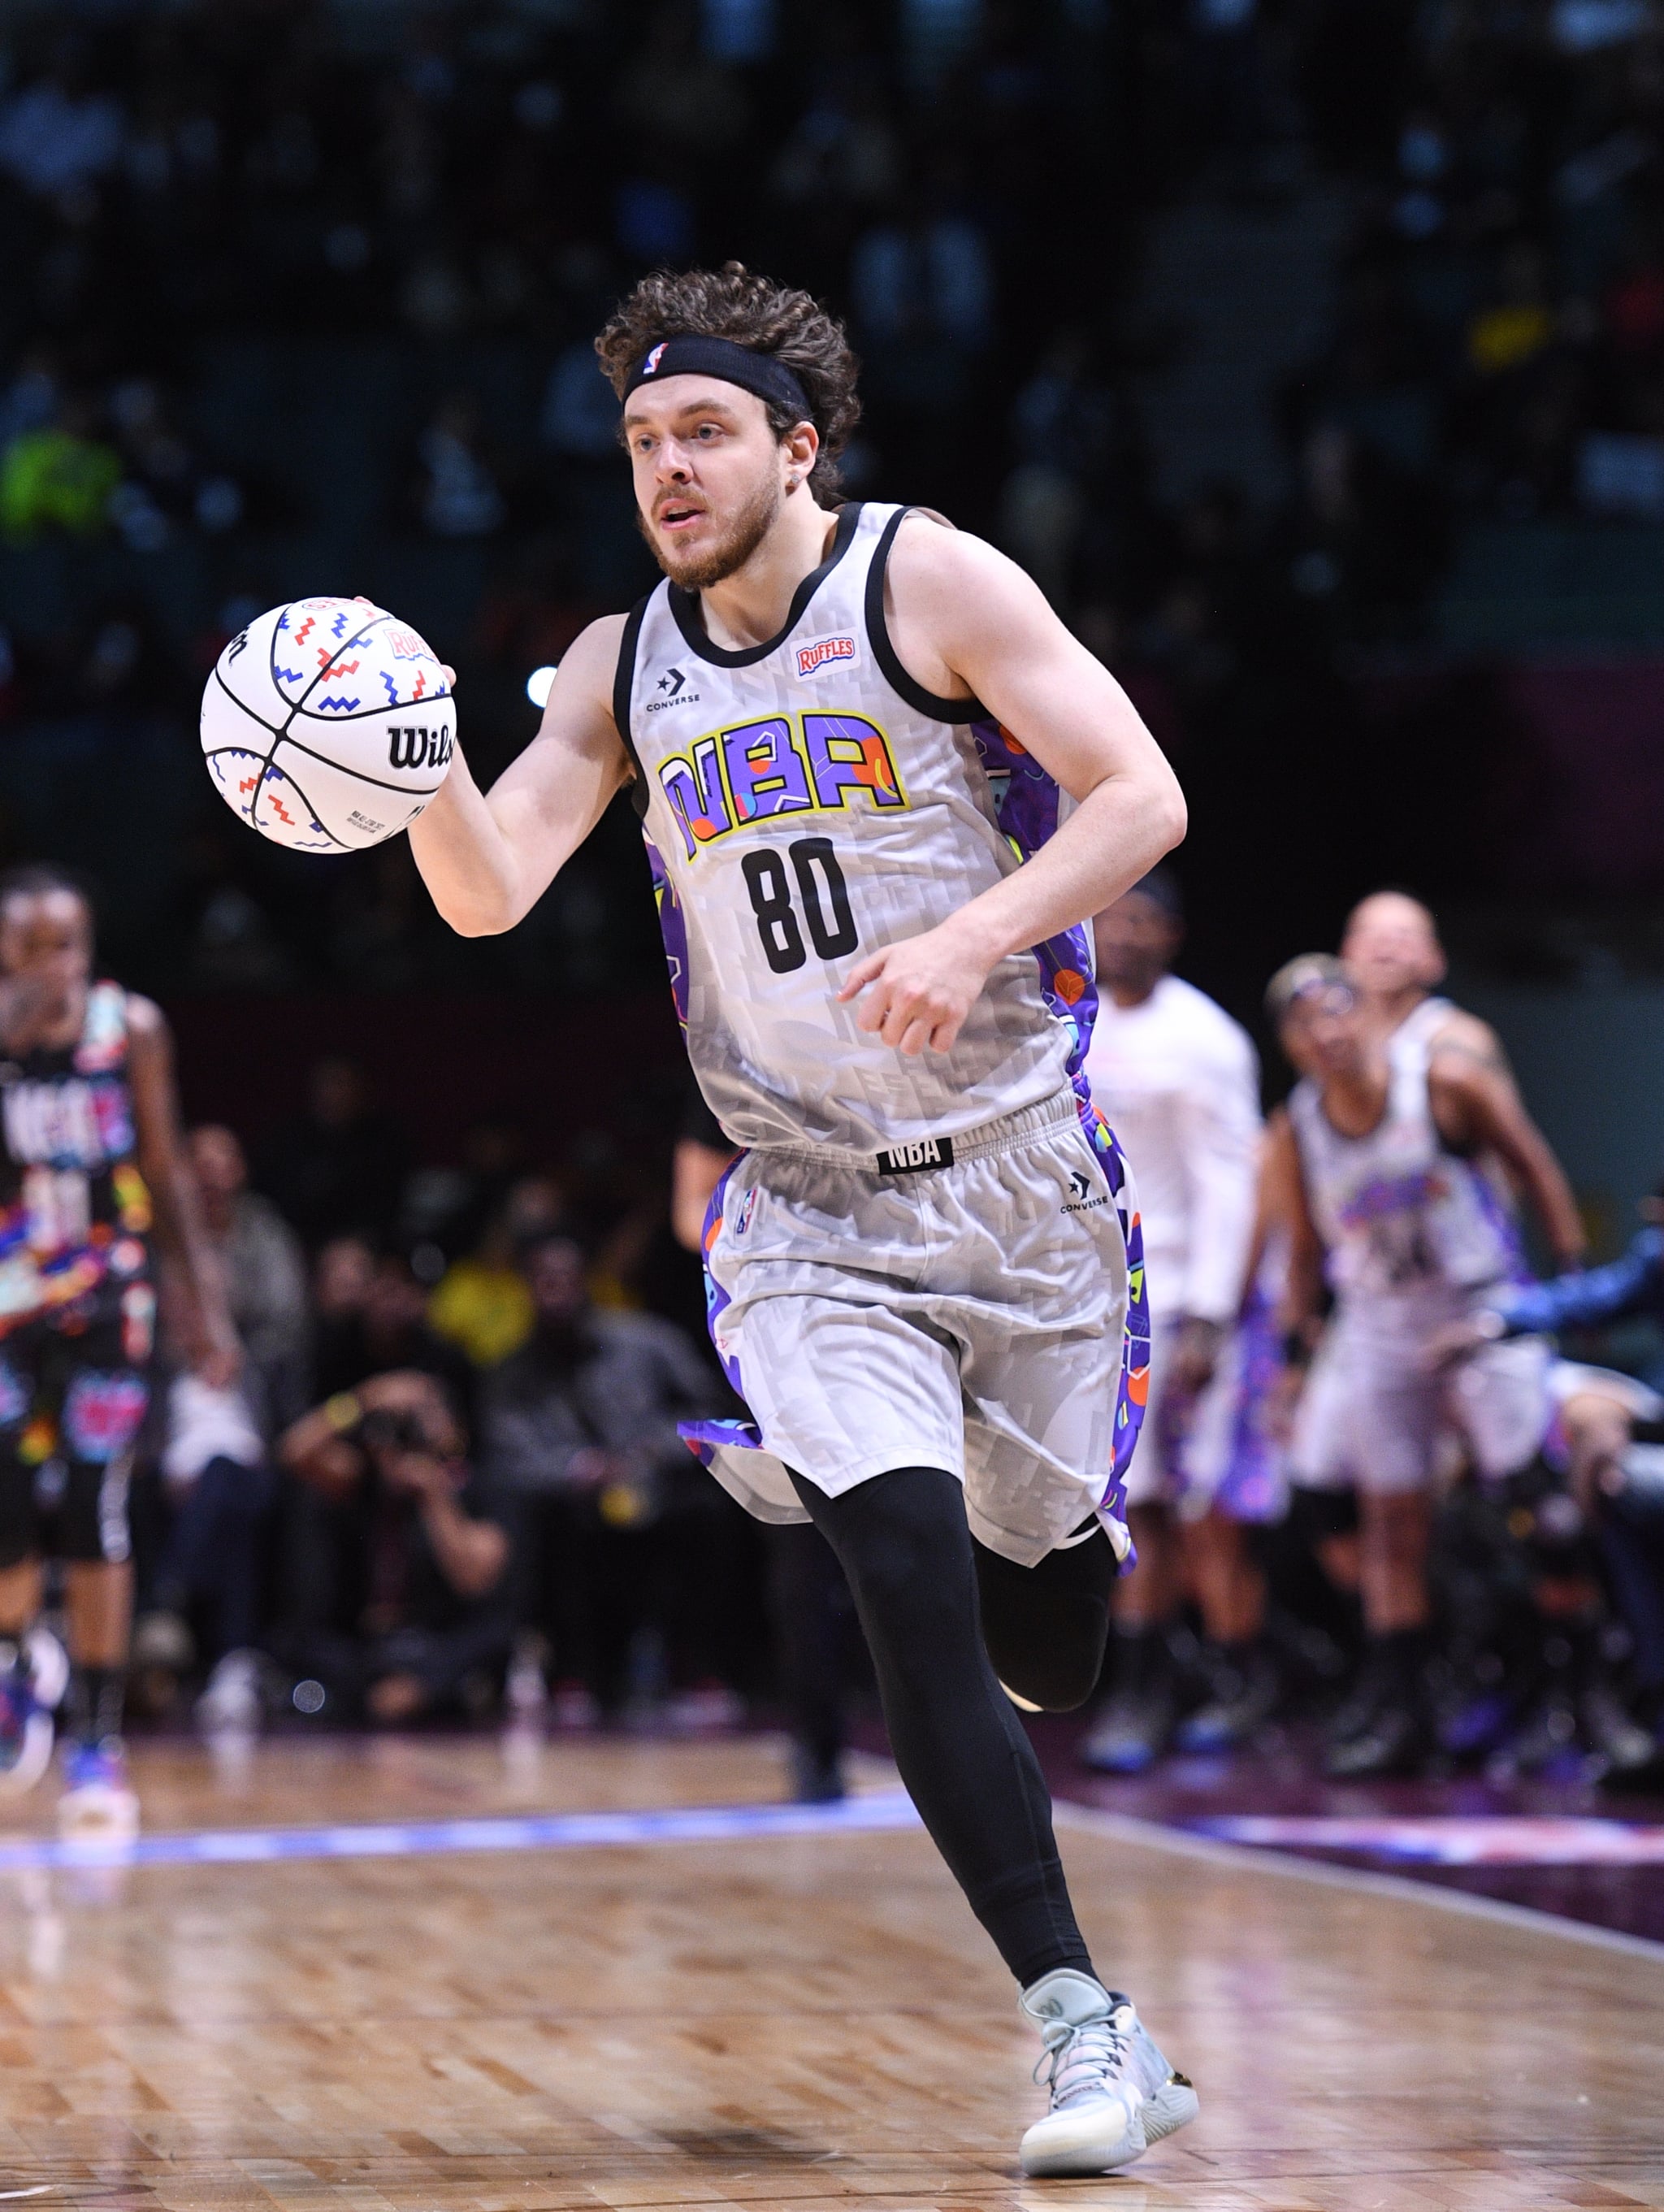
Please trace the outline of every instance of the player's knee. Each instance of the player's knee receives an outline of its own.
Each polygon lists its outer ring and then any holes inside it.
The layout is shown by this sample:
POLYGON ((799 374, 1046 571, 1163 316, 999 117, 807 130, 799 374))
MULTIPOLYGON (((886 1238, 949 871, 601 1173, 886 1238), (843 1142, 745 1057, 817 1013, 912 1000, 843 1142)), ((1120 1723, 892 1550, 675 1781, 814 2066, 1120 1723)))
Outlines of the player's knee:
POLYGON ((1095 1692, 1101 1670, 1107 1637, 1107 1621, 1104 1633, 1077 1638, 1067 1650, 1060 1645, 1042 1655, 1030 1650, 1008 1653, 1004 1658, 990 1645, 990 1657, 1001 1684, 1026 1703, 1047 1712, 1073 1711, 1086 1704, 1095 1692))
POLYGON ((1101 1672, 1111 1620, 1111 1595, 1118 1570, 1108 1537, 1098 1529, 1087 1539, 1050 1553, 1035 1566, 1023 1567, 977 1542, 975 1550, 982 1630, 991 1661, 1002 1683, 1028 1703, 1052 1711, 1073 1711, 1091 1698, 1101 1672))

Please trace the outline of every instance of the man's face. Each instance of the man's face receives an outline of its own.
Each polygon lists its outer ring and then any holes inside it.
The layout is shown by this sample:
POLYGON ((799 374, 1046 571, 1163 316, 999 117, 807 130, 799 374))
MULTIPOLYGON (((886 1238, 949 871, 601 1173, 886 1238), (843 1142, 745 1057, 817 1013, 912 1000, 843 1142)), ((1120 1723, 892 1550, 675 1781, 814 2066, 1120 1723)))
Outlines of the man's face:
POLYGON ((1166 971, 1179 945, 1181 932, 1173 916, 1157 901, 1142 891, 1129 891, 1096 918, 1094 928, 1098 978, 1109 990, 1146 995, 1166 971))
POLYGON ((1442 979, 1446 965, 1430 913, 1415 900, 1397 893, 1382 893, 1363 900, 1350 917, 1340 953, 1367 997, 1389 997, 1411 989, 1431 989, 1442 979))
POLYGON ((240 1141, 230 1129, 216 1125, 206 1125, 191 1131, 187 1142, 189 1158, 197 1182, 206 1195, 228 1199, 236 1196, 245 1187, 247 1180, 246 1161, 240 1141))
POLYGON ((66 1000, 76 987, 86 984, 91 971, 93 941, 90 915, 83 900, 72 890, 63 889, 13 895, 0 911, 0 972, 38 982, 52 1000, 66 1000))
POLYGON ((368 1245, 357 1237, 347 1236, 330 1240, 319 1253, 314 1276, 314 1301, 319 1316, 332 1321, 362 1311, 374 1271, 375 1259, 368 1245))
POLYGON ((363 1309, 366 1322, 372 1329, 390 1334, 415 1327, 426 1318, 427 1295, 404 1261, 390 1255, 377 1261, 365 1295, 363 1309))
POLYGON ((735 385, 686 372, 636 389, 626 403, 623 422, 641 527, 660 566, 673 582, 689 591, 708 588, 744 565, 780 514, 793 457, 769 424, 762 399, 735 385))
POLYGON ((556 1329, 569 1328, 588 1302, 582 1255, 576 1246, 562 1239, 538 1245, 528 1257, 525 1273, 539 1325, 556 1329))
POLYGON ((1363 1048, 1359 1000, 1345 983, 1338 982, 1303 991, 1292 1002, 1279 1024, 1279 1039, 1289 1060, 1300 1075, 1316 1080, 1353 1073, 1363 1065, 1363 1048))

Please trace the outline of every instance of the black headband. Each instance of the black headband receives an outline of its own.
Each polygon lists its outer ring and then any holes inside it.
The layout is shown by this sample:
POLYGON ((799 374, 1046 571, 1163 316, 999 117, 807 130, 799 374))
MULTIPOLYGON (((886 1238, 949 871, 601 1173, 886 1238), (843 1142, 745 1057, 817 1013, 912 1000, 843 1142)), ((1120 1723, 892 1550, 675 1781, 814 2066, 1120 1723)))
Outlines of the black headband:
POLYGON ((674 336, 654 345, 630 373, 625 389, 625 398, 643 384, 683 374, 702 374, 738 386, 764 400, 794 410, 797 421, 812 421, 812 412, 802 385, 792 370, 774 356, 752 349, 720 337, 687 333, 674 336))

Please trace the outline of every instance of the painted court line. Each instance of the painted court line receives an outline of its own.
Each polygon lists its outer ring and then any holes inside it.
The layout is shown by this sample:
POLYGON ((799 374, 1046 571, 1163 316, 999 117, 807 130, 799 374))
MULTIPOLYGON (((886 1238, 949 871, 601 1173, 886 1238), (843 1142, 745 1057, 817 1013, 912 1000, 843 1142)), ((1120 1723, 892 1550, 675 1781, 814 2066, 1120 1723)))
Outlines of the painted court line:
POLYGON ((1054 1808, 1057 1826, 1230 1869, 1239 1875, 1251 1867, 1274 1877, 1361 1892, 1469 1917, 1484 1919, 1533 1935, 1549 1936, 1664 1965, 1664 1943, 1439 1884, 1304 1857, 1287 1850, 1269 1850, 1172 1828, 1137 1817, 1109 1813, 1096 1808, 1060 1801, 1054 1808))
POLYGON ((776 1804, 476 1819, 449 1821, 177 1832, 146 1835, 128 1844, 29 1838, 0 1843, 0 1872, 103 1865, 253 1863, 304 1859, 448 1855, 511 1850, 540 1850, 877 1832, 917 1826, 918 1816, 905 1792, 888 1791, 824 1805, 776 1804))
POLYGON ((1187 1824, 1196 1832, 1230 1842, 1272 1847, 1355 1850, 1407 1863, 1448 1866, 1664 1865, 1664 1827, 1603 1818, 1494 1815, 1446 1815, 1359 1817, 1228 1815, 1201 1818, 1187 1824))

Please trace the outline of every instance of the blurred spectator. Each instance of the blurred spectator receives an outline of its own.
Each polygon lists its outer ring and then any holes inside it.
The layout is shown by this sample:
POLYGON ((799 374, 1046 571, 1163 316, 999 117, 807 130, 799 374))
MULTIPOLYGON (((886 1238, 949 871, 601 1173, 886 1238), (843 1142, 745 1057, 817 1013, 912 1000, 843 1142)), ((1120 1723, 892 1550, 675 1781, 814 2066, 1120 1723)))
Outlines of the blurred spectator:
POLYGON ((1370 635, 1399 628, 1418 606, 1432 580, 1442 543, 1437 512, 1417 481, 1364 449, 1350 432, 1335 423, 1321 423, 1309 434, 1300 457, 1299 489, 1277 528, 1272 542, 1284 587, 1313 622, 1335 633, 1370 635))
POLYGON ((477 402, 471 393, 459 392, 443 400, 416 441, 418 470, 414 491, 415 507, 423 526, 432 535, 449 539, 492 536, 503 526, 507 516, 507 501, 487 455, 477 402))
POLYGON ((993 272, 985 239, 975 222, 950 207, 939 175, 934 187, 911 195, 898 219, 878 222, 859 239, 853 256, 851 280, 857 323, 875 362, 890 363, 890 374, 926 378, 933 368, 945 369, 956 383, 956 357, 980 353, 990 340, 993 305, 993 272))
POLYGON ((204 1726, 251 1728, 260 1719, 261 1630, 265 1536, 276 1499, 276 1483, 261 1440, 240 1389, 215 1389, 193 1375, 181 1373, 169 1385, 160 1470, 162 1508, 167 1526, 147 1611, 135 1625, 135 1664, 142 1669, 147 1651, 162 1659, 170 1649, 191 1649, 185 1624, 192 1618, 204 1626, 200 1647, 213 1663, 197 1711, 204 1726))
POLYGON ((586 340, 572 343, 557 357, 545 386, 538 426, 544 443, 555 453, 580 461, 612 460, 618 453, 619 404, 601 371, 592 343, 586 340))
POLYGON ((313 1347, 313 1388, 321 1398, 352 1389, 368 1375, 394 1370, 411 1370, 428 1374, 445 1387, 464 1419, 472 1424, 475 1376, 465 1354, 428 1326, 428 1294, 404 1254, 375 1251, 361 1237, 348 1236, 331 1239, 319 1254, 314 1287, 316 1322, 313 1347))
POLYGON ((682 0, 662 0, 652 11, 645 38, 636 42, 620 82, 616 105, 619 119, 635 142, 662 145, 683 156, 709 160, 732 148, 745 131, 749 113, 743 88, 730 68, 699 44, 697 10, 682 0))
POLYGON ((81 538, 92 535, 105 528, 122 471, 117 453, 96 436, 97 414, 88 400, 79 397, 64 401, 56 419, 19 434, 0 458, 0 532, 13 539, 28 541, 54 531, 81 538))
POLYGON ((517 1183, 489 1221, 477 1247, 449 1267, 429 1302, 428 1316, 434 1329, 460 1346, 477 1367, 493 1367, 524 1344, 533 1330, 536 1316, 531 1293, 516 1256, 557 1230, 563 1207, 560 1192, 547 1178, 531 1177, 517 1183))
POLYGON ((354 1060, 331 1055, 314 1063, 307 1076, 306 1105, 301 1115, 275 1133, 258 1158, 255 1180, 310 1247, 349 1228, 366 1231, 374 1238, 386 1232, 393 1219, 405 1176, 408 1145, 396 1120, 372 1106, 365 1070, 354 1060))
POLYGON ((229 1128, 210 1123, 191 1131, 187 1150, 200 1198, 204 1225, 226 1273, 232 1314, 248 1362, 245 1381, 253 1388, 258 1423, 268 1438, 298 1419, 308 1401, 311 1320, 304 1253, 298 1237, 270 1201, 249 1189, 246 1161, 240 1141, 229 1128))
POLYGON ((677 1433, 677 1420, 714 1411, 719 1395, 711 1371, 678 1329, 647 1316, 594 1308, 586 1294, 583 1255, 569 1239, 545 1238, 525 1251, 523 1265, 537 1320, 530 1339, 485 1378, 481 1431, 481 1462, 519 1503, 525 1543, 520 1610, 524 1625, 548 1638, 557 1688, 588 1694, 600 1710, 617 1710, 629 1691, 632 1641, 643 1628, 665 1634, 683 1690, 709 1692, 719 1672, 732 1568, 732 1508, 692 1459, 677 1433))
POLYGON ((33 83, 9 97, 0 107, 0 165, 27 190, 43 199, 72 195, 112 170, 121 154, 124 125, 121 106, 114 98, 90 88, 82 51, 67 43, 54 67, 33 83))
POLYGON ((128 544, 137 551, 159 551, 179 526, 191 524, 212 535, 229 530, 240 520, 243 506, 241 490, 231 477, 207 471, 168 415, 157 385, 149 379, 125 379, 111 396, 110 411, 124 468, 124 481, 112 499, 111 515, 128 544))
POLYGON ((306 1487, 307 1572, 295 1585, 282 1649, 289 1666, 322 1687, 326 1713, 393 1725, 433 1713, 477 1713, 489 1700, 507 1664, 513 1626, 507 1601, 511 1548, 507 1523, 466 1457, 466 1436, 441 1386, 429 1375, 404 1371, 370 1376, 351 1392, 338 1392, 288 1430, 278 1447, 282 1465, 306 1487))

